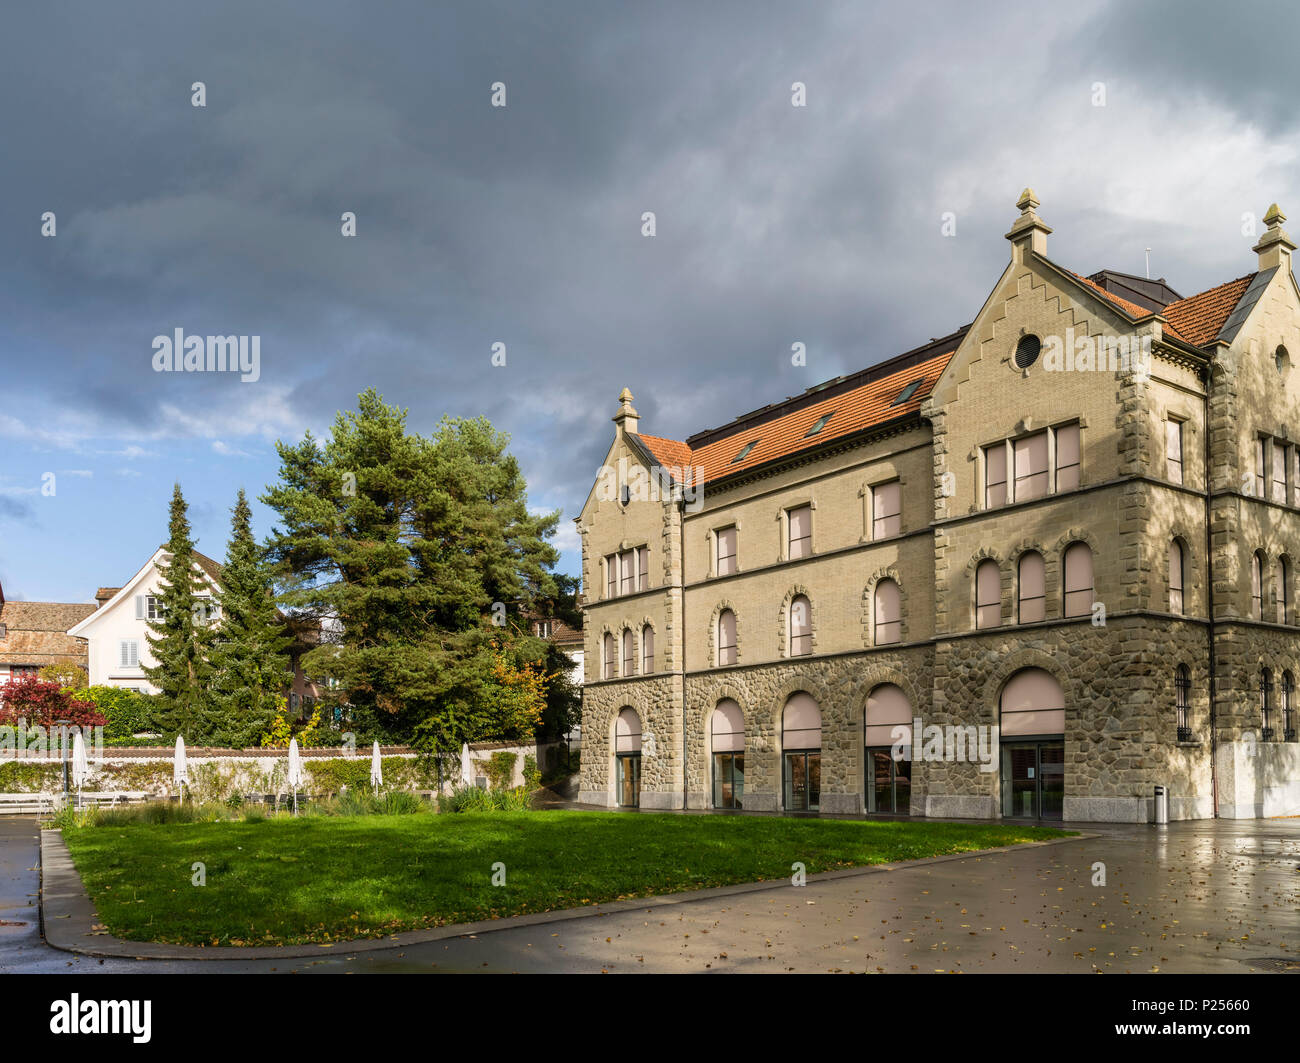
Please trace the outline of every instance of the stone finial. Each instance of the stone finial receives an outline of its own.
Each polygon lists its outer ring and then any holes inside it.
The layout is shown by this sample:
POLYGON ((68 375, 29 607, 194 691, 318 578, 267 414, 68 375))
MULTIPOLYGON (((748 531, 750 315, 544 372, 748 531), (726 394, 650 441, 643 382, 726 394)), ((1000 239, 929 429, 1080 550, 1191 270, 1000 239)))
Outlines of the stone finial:
POLYGON ((1046 237, 1052 230, 1042 222, 1035 211, 1040 202, 1031 187, 1026 187, 1017 201, 1017 206, 1022 212, 1005 237, 1012 243, 1012 260, 1023 262, 1030 251, 1045 256, 1046 252, 1046 237))
POLYGON ((1256 246, 1252 249, 1258 254, 1258 269, 1262 271, 1284 265, 1290 271, 1290 254, 1297 247, 1282 227, 1286 217, 1276 203, 1272 203, 1263 217, 1268 228, 1256 246))
POLYGON ((612 419, 619 427, 619 431, 636 434, 640 416, 632 405, 633 396, 629 388, 623 387, 619 397, 620 407, 612 419))

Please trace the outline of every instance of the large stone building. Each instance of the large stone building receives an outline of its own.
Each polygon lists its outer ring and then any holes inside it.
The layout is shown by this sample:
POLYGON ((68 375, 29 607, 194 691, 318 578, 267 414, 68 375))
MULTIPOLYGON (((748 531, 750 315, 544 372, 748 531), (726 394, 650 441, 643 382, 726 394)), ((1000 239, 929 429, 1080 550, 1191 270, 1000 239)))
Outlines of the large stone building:
POLYGON ((1295 570, 1300 533, 1300 430, 1300 376, 1288 351, 1300 348, 1300 300, 1281 212, 1270 209, 1252 273, 1185 299, 1164 284, 1107 270, 1086 279, 1051 261, 1034 194, 1026 190, 1010 233, 1010 260, 971 325, 869 369, 831 381, 680 442, 645 434, 625 389, 605 467, 577 519, 583 543, 586 654, 581 800, 604 805, 1144 821, 1152 815, 1154 786, 1167 786, 1171 819, 1300 814, 1300 754, 1293 703, 1300 659, 1295 570))

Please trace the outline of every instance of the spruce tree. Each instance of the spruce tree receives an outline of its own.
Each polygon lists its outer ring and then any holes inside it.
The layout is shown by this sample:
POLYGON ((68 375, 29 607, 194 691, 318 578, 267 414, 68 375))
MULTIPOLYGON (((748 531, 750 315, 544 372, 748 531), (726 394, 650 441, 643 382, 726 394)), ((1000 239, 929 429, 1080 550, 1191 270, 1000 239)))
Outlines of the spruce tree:
POLYGON ((165 559, 157 565, 162 580, 157 597, 163 616, 148 623, 147 639, 156 665, 142 668, 149 681, 160 690, 156 702, 158 724, 169 738, 179 734, 193 741, 204 739, 209 722, 209 687, 211 671, 206 656, 211 643, 210 625, 196 597, 207 585, 197 570, 187 508, 179 483, 175 485, 169 509, 169 536, 165 559))
POLYGON ((231 533, 218 601, 221 608, 210 659, 213 667, 211 729, 215 740, 240 748, 256 747, 271 727, 278 704, 293 683, 288 650, 292 640, 276 606, 270 577, 251 529, 251 510, 242 487, 232 512, 231 533))

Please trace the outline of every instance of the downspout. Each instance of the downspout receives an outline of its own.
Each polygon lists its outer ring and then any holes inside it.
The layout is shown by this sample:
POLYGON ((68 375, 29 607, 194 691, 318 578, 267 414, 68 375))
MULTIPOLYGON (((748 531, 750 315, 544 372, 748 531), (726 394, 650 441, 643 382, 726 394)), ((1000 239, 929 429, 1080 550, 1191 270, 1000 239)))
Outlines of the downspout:
POLYGON ((1212 488, 1211 473, 1210 404, 1209 392, 1213 379, 1212 366, 1207 368, 1206 385, 1203 398, 1204 438, 1204 478, 1206 567, 1207 575, 1208 637, 1208 688, 1210 703, 1210 745, 1212 800, 1212 811, 1214 819, 1219 817, 1217 786, 1217 673, 1214 580, 1211 521, 1212 517, 1211 492, 1212 488))
POLYGON ((682 649, 680 666, 681 684, 682 727, 683 811, 687 811, 689 787, 687 765, 688 751, 687 714, 685 682, 686 678, 686 656, 687 638, 685 618, 685 530, 684 532, 686 505, 684 489, 677 499, 679 518, 679 546, 680 568, 679 584, 681 593, 681 603, 680 608, 682 649))

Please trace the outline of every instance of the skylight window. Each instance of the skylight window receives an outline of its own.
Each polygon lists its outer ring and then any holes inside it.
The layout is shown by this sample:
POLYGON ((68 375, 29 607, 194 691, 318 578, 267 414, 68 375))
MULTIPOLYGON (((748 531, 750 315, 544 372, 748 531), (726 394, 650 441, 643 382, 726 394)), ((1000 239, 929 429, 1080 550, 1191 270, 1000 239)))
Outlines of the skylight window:
POLYGON ((894 406, 900 405, 910 400, 923 382, 925 378, 918 378, 907 385, 900 393, 891 405, 894 406))
POLYGON ((834 411, 833 412, 822 415, 810 428, 805 434, 805 438, 813 436, 820 432, 822 428, 826 425, 833 415, 834 411))
POLYGON ((757 444, 758 440, 755 440, 748 443, 744 446, 733 460, 733 464, 743 461, 757 444))

